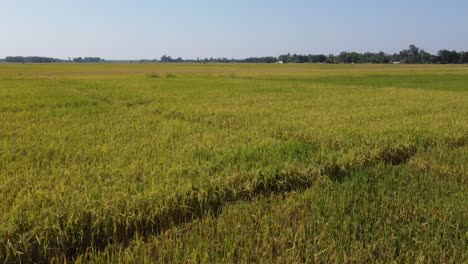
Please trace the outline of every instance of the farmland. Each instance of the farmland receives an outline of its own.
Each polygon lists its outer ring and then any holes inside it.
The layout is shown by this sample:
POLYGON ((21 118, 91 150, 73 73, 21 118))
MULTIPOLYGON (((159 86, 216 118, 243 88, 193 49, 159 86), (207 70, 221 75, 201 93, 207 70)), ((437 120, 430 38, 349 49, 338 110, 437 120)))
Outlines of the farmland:
POLYGON ((376 262, 467 263, 468 256, 468 65, 382 65, 154 64, 0 64, 0 262, 56 262, 101 263, 184 262, 193 263, 262 262, 267 263, 376 262))

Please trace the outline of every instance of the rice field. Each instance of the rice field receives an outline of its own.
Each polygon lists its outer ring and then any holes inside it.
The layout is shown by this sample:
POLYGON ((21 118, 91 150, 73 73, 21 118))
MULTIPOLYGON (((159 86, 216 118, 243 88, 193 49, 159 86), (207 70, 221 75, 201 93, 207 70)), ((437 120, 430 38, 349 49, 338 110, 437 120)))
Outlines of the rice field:
POLYGON ((83 263, 355 263, 369 262, 468 263, 468 65, 325 65, 205 64, 0 64, 0 262, 83 263))

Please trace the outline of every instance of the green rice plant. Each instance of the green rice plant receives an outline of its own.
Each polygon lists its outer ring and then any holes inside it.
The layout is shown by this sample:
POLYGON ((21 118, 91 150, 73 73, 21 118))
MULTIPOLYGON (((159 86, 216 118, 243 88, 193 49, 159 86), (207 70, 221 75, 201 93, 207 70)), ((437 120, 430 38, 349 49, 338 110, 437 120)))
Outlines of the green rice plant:
POLYGON ((468 67, 463 65, 298 65, 234 64, 230 65, 160 64, 22 65, 0 64, 0 232, 0 262, 8 262, 281 262, 393 262, 463 262, 467 259, 466 246, 466 180, 468 125, 468 67))

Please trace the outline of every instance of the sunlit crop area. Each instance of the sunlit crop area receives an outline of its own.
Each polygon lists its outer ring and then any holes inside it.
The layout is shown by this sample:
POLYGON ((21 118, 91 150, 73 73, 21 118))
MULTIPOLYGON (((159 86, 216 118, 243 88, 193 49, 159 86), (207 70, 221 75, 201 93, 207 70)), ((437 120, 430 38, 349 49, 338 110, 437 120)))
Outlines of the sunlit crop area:
POLYGON ((60 262, 69 261, 100 263, 185 262, 196 263, 257 262, 272 263, 355 262, 465 263, 468 259, 468 65, 285 65, 239 64, 56 64, 42 65, 0 64, 0 262, 60 262))

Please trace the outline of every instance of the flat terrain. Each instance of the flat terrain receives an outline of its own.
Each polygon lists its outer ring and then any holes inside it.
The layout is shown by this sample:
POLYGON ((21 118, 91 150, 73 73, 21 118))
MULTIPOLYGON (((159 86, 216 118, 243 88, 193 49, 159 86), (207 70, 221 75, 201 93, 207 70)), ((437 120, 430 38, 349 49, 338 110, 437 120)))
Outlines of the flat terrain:
POLYGON ((54 64, 40 65, 0 64, 0 262, 33 262, 150 263, 216 263, 237 262, 290 263, 353 262, 468 263, 468 65, 284 65, 226 64, 54 64))

